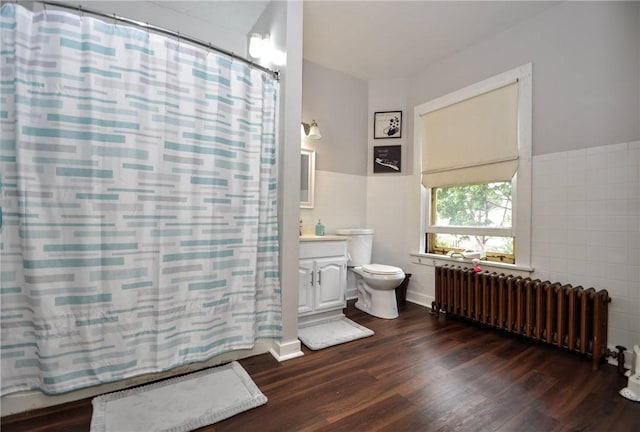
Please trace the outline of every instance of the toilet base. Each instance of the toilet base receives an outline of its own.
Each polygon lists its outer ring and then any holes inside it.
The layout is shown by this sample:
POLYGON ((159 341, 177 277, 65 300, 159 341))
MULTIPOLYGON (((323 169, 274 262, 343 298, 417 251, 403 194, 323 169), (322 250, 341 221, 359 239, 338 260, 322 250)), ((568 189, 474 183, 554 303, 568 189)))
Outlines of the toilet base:
POLYGON ((359 286, 358 293, 358 299, 354 306, 358 309, 372 316, 385 319, 394 319, 399 316, 397 306, 395 290, 374 290, 364 291, 362 286, 359 286))

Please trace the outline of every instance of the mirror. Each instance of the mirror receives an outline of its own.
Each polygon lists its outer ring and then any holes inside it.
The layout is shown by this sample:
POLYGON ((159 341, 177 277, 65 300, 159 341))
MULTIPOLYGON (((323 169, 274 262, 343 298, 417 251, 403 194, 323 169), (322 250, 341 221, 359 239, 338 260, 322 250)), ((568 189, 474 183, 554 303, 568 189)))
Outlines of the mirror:
POLYGON ((315 151, 306 149, 301 149, 301 170, 300 203, 300 208, 314 208, 314 196, 315 174, 315 151))

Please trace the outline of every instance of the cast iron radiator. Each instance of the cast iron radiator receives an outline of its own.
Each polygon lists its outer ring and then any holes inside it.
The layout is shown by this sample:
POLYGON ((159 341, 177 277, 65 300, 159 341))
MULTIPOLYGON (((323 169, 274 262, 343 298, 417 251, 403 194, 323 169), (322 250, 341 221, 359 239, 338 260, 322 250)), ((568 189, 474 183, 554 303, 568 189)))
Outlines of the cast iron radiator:
POLYGON ((492 327, 591 356, 594 371, 608 354, 607 340, 608 304, 611 300, 606 290, 597 291, 593 288, 572 287, 568 284, 554 283, 509 275, 486 272, 475 273, 473 270, 445 265, 435 267, 435 300, 432 304, 432 310, 438 317, 441 310, 448 315, 466 318, 492 327))

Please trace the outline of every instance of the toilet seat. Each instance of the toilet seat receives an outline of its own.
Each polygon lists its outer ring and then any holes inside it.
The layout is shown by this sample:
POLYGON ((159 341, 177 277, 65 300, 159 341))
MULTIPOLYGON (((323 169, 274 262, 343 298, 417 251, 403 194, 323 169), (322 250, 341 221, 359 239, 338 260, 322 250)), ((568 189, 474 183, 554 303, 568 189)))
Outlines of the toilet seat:
POLYGON ((403 270, 397 267, 387 265, 377 264, 366 264, 362 266, 362 270, 367 273, 374 275, 394 275, 403 273, 403 270))

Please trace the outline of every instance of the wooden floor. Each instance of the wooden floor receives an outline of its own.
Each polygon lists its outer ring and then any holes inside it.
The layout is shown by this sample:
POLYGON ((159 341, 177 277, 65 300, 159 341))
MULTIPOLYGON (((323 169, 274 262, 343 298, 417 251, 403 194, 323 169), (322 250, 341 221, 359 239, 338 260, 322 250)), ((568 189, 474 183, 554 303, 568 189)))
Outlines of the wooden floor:
MULTIPOLYGON (((443 317, 436 319, 424 308, 411 304, 401 307, 400 318, 393 320, 375 319, 349 306, 346 311, 347 317, 375 331, 375 336, 315 352, 305 349, 303 357, 279 363, 268 354, 246 359, 240 362, 269 400, 267 404, 205 428, 200 431, 455 431, 640 431, 640 405, 620 397, 617 392, 626 385, 626 377, 617 374, 616 367, 605 365, 594 373, 589 359, 555 348, 443 317)), ((21 431, 89 431, 92 404, 87 400, 1 419, 2 432, 21 431)))

